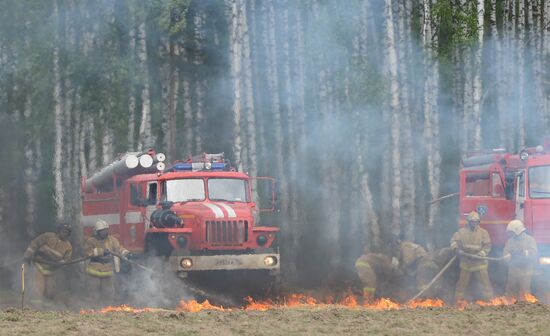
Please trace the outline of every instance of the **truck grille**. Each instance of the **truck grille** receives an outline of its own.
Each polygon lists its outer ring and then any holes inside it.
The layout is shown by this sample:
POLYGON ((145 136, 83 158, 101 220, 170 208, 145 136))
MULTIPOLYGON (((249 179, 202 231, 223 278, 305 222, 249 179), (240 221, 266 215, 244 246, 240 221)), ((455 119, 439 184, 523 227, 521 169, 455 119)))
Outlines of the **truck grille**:
POLYGON ((248 221, 238 220, 228 221, 206 221, 206 239, 207 243, 224 245, 241 244, 248 240, 248 221))

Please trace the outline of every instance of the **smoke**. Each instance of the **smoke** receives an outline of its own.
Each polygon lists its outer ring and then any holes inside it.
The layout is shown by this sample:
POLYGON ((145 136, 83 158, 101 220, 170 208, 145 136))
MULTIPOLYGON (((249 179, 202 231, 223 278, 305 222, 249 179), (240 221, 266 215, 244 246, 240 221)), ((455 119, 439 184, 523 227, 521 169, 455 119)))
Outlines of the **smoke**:
MULTIPOLYGON (((428 150, 431 141, 440 147, 439 195, 458 191, 458 169, 465 150, 469 150, 479 127, 482 148, 506 147, 511 152, 538 143, 549 127, 548 97, 548 56, 542 48, 542 31, 528 25, 525 37, 513 32, 503 16, 498 18, 498 38, 486 29, 480 66, 475 66, 476 39, 458 34, 452 22, 440 22, 436 53, 431 66, 424 63, 432 58, 422 40, 422 10, 415 1, 393 1, 394 42, 397 59, 398 111, 392 110, 384 1, 237 1, 245 7, 249 44, 255 130, 247 129, 246 114, 240 120, 244 151, 234 154, 233 83, 230 66, 230 19, 226 6, 218 1, 191 1, 189 11, 178 11, 187 25, 175 34, 169 34, 163 10, 171 6, 138 8, 130 2, 98 2, 68 6, 61 2, 59 23, 51 18, 51 3, 13 2, 5 7, 0 34, 0 110, 0 158, 0 179, 0 189, 9 199, 1 202, 0 245, 4 256, 18 256, 35 232, 51 229, 55 212, 52 196, 52 123, 52 44, 57 43, 61 50, 64 94, 77 105, 82 113, 81 124, 96 121, 95 133, 86 135, 84 146, 69 150, 82 153, 88 169, 93 168, 91 144, 103 138, 103 127, 112 126, 114 152, 124 152, 128 146, 128 105, 132 94, 136 100, 136 111, 141 111, 141 86, 144 80, 137 57, 130 49, 130 32, 139 22, 146 21, 153 135, 159 144, 163 138, 162 115, 167 63, 174 61, 190 91, 180 91, 176 123, 178 156, 187 156, 187 150, 227 153, 230 158, 242 157, 246 171, 251 167, 251 156, 256 156, 259 174, 278 178, 280 214, 262 217, 262 224, 281 226, 281 248, 284 272, 302 285, 317 285, 341 269, 344 279, 353 279, 353 262, 364 248, 378 251, 389 233, 402 233, 424 245, 445 246, 456 227, 457 200, 443 200, 433 228, 428 228, 430 200, 428 150), (29 196, 20 191, 27 182, 21 168, 29 166, 22 145, 33 142, 42 150, 42 158, 37 158, 36 212, 32 223, 25 220, 29 196), (428 68, 437 68, 437 88, 429 100, 438 119, 439 134, 426 138, 425 84, 430 78, 428 68), (477 73, 481 79, 480 117, 472 115, 472 105, 465 101, 477 73), (162 47, 169 39, 179 42, 186 53, 170 61, 162 47), (367 176, 377 223, 369 212, 362 179, 367 176), (196 24, 193 15, 205 14, 201 43, 194 40, 196 24), (26 98, 32 97, 32 115, 27 118, 23 114, 26 98), (198 81, 203 79, 207 86, 202 101, 196 91, 198 81), (59 42, 52 41, 52 31, 57 25, 62 37, 59 42), (193 145, 186 144, 184 134, 193 134, 193 145), (257 150, 252 154, 248 140, 255 139, 257 150), (185 104, 190 107, 191 121, 185 120, 185 104), (70 29, 75 21, 75 42, 71 42, 70 29), (25 38, 12 40, 13 32, 20 32, 25 38), (195 115, 201 102, 204 115, 195 115), (399 140, 390 133, 398 127, 399 140), (74 92, 81 92, 78 106, 74 92), (394 182, 398 171, 402 182, 394 182)), ((159 294, 163 281, 141 275, 131 291, 149 293, 143 297, 168 302, 173 298, 159 294)), ((78 179, 69 178, 66 187, 78 201, 78 179)), ((79 165, 80 156, 68 156, 68 165, 79 165)), ((79 123, 71 118, 69 125, 74 130, 79 123)), ((438 6, 432 14, 444 13, 438 6)), ((97 160, 104 155, 99 148, 97 160)))

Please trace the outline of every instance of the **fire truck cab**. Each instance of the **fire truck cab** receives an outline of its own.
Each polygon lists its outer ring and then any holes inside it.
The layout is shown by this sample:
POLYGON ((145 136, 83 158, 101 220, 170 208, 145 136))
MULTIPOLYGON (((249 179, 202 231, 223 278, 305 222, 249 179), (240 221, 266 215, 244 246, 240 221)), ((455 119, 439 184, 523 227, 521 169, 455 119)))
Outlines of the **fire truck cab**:
POLYGON ((167 168, 160 164, 161 171, 153 166, 147 167, 128 165, 128 155, 140 156, 148 154, 126 154, 88 180, 83 179, 82 198, 82 219, 85 235, 91 235, 95 220, 103 219, 111 224, 111 231, 125 247, 135 254, 146 254, 160 257, 167 261, 170 268, 183 278, 194 272, 251 270, 267 272, 271 275, 278 276, 280 268, 280 255, 273 245, 279 228, 257 226, 258 208, 252 197, 252 180, 247 174, 233 170, 220 154, 204 154, 182 162, 178 162, 167 168))
POLYGON ((494 250, 499 254, 507 239, 506 228, 508 223, 514 219, 521 219, 529 232, 535 239, 538 245, 538 274, 550 274, 550 139, 545 139, 544 144, 535 147, 522 149, 518 154, 506 153, 501 149, 482 153, 473 153, 463 160, 461 169, 459 173, 460 178, 459 205, 460 216, 459 225, 466 225, 465 214, 475 210, 481 215, 481 226, 488 230, 491 238, 494 250))

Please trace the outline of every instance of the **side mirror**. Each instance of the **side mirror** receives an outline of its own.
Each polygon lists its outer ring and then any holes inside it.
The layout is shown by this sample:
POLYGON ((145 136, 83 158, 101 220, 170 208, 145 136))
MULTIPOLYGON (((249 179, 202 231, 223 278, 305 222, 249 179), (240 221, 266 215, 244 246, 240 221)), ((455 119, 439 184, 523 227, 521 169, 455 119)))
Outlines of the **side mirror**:
POLYGON ((277 210, 276 205, 277 204, 276 199, 277 193, 275 179, 271 177, 257 177, 250 180, 256 180, 258 197, 257 207, 260 212, 272 212, 277 210))

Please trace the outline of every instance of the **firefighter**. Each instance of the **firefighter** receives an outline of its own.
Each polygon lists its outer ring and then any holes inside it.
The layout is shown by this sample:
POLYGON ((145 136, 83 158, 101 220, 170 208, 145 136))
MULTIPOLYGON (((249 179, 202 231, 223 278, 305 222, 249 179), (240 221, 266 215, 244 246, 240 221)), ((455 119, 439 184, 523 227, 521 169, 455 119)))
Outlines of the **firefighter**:
POLYGON ((355 268, 360 281, 362 285, 363 295, 366 300, 375 296, 381 296, 387 288, 384 283, 396 275, 396 268, 392 265, 391 258, 384 254, 380 253, 369 253, 367 252, 360 256, 355 263, 355 268))
POLYGON ((117 239, 109 234, 109 224, 103 220, 98 220, 94 226, 94 235, 85 242, 85 252, 87 256, 91 257, 90 261, 86 268, 88 283, 88 289, 93 297, 99 294, 102 299, 103 303, 112 304, 114 300, 114 278, 115 264, 119 262, 118 257, 113 254, 125 257, 130 257, 130 252, 122 247, 117 239))
POLYGON ((390 241, 390 245, 392 258, 392 264, 399 269, 400 273, 407 275, 413 276, 416 272, 417 267, 420 260, 427 254, 425 250, 421 245, 408 241, 404 241, 399 238, 395 235, 393 235, 390 241))
POLYGON ((391 294, 394 298, 401 299, 405 299, 409 297, 416 288, 415 281, 416 271, 422 260, 427 254, 423 247, 412 242, 406 241, 402 241, 397 235, 393 235, 388 245, 389 249, 388 254, 376 253, 367 253, 358 258, 355 264, 356 271, 360 280, 363 285, 363 293, 365 297, 379 296, 391 294))
POLYGON ((491 241, 488 232, 479 226, 480 222, 480 215, 475 211, 471 211, 467 217, 467 225, 459 229, 452 237, 450 245, 460 257, 460 273, 455 292, 455 303, 464 300, 465 292, 472 278, 481 285, 483 299, 488 300, 493 296, 492 286, 489 279, 488 272, 488 264, 487 260, 469 257, 463 254, 465 253, 479 256, 480 257, 487 257, 491 249, 491 241))
POLYGON ((537 254, 537 246, 534 238, 527 233, 522 221, 517 219, 511 221, 508 225, 506 230, 510 237, 505 245, 503 255, 504 259, 509 263, 508 272, 508 278, 506 288, 506 295, 515 297, 520 300, 525 299, 526 295, 530 293, 532 275, 537 254))
POLYGON ((399 298, 404 300, 412 295, 417 288, 417 283, 416 279, 418 267, 427 260, 421 261, 427 257, 427 252, 421 245, 408 241, 404 241, 396 235, 392 235, 389 246, 391 250, 389 254, 393 257, 391 261, 396 273, 396 278, 394 282, 398 284, 395 292, 399 298))
POLYGON ((68 239, 69 239, 72 230, 70 224, 63 222, 58 224, 56 232, 47 232, 40 235, 31 242, 24 254, 24 260, 29 265, 34 262, 32 301, 38 305, 42 304, 44 299, 49 300, 54 299, 56 286, 56 272, 59 267, 53 264, 58 263, 67 262, 71 259, 72 253, 72 246, 68 239))

